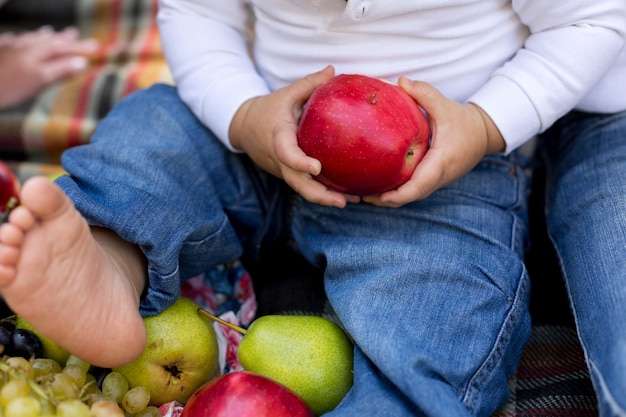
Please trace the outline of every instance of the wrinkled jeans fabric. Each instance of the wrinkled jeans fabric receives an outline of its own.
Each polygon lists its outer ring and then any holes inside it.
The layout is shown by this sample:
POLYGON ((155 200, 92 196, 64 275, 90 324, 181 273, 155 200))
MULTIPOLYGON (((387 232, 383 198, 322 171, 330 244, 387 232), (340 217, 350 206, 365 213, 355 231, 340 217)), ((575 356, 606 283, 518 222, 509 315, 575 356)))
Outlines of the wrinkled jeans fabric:
MULTIPOLYGON (((517 154, 489 156, 463 178, 426 199, 395 209, 352 203, 342 210, 309 203, 294 195, 284 183, 255 167, 245 155, 229 152, 179 99, 173 87, 158 85, 125 98, 100 124, 89 145, 69 149, 63 156, 64 167, 72 175, 56 180, 91 224, 107 227, 141 248, 149 262, 149 288, 143 296, 141 311, 145 316, 159 312, 179 297, 181 281, 242 256, 260 257, 264 248, 288 234, 300 252, 312 263, 324 269, 326 293, 339 319, 355 341, 355 384, 338 408, 326 416, 489 416, 508 399, 507 381, 512 375, 530 335, 531 324, 528 311, 529 279, 523 260, 528 238, 527 201, 529 190, 526 160, 517 154)), ((588 271, 591 282, 577 278, 598 250, 616 252, 606 262, 619 258, 624 249, 624 191, 618 177, 611 179, 612 187, 620 187, 618 196, 601 190, 606 180, 600 178, 588 198, 574 203, 569 200, 580 197, 581 172, 570 170, 565 162, 555 173, 567 172, 574 191, 568 191, 554 178, 550 223, 562 259, 575 301, 581 329, 599 386, 617 386, 617 392, 626 392, 623 385, 614 385, 614 380, 626 374, 612 369, 624 345, 624 333, 610 314, 624 314, 624 265, 600 265, 603 271, 588 271), (600 219, 584 212, 593 203, 620 217, 600 219), (604 233, 584 229, 579 222, 593 223, 605 220, 604 233), (597 328, 599 304, 608 304, 601 325, 597 328), (598 273, 606 277, 597 293, 592 293, 598 273), (621 206, 603 207, 603 200, 622 199, 621 206), (571 208, 567 217, 553 209, 571 208), (619 229, 619 244, 612 243, 619 229), (621 295, 612 291, 621 284, 621 295)), ((608 163, 618 157, 610 145, 596 162, 609 178, 614 170, 608 163)), ((590 151, 585 149, 580 162, 586 165, 590 151)))

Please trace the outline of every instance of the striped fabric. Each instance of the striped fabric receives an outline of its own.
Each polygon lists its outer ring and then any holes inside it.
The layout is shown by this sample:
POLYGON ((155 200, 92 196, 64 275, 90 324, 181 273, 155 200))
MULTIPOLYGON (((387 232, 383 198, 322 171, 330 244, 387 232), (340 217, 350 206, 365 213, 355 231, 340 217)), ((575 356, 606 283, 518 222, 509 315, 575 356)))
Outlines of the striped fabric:
POLYGON ((83 73, 49 87, 28 102, 0 112, 0 152, 25 152, 30 160, 52 163, 58 162, 59 155, 65 148, 87 143, 98 122, 119 99, 136 90, 147 87, 157 82, 172 83, 172 78, 162 54, 161 45, 155 20, 158 0, 65 0, 73 3, 73 24, 78 27, 84 37, 92 37, 100 41, 101 49, 90 58, 91 66, 83 73))
POLYGON ((542 325, 533 327, 531 339, 525 350, 515 375, 509 382, 512 395, 508 403, 492 417, 598 417, 598 412, 596 399, 585 362, 583 353, 574 328, 566 326, 542 325))

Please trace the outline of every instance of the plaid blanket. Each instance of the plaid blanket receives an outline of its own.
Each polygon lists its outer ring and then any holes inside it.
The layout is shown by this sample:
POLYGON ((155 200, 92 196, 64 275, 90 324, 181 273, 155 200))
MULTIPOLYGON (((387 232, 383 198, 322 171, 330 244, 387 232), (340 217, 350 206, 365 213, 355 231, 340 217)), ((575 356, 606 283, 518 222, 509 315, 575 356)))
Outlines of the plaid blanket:
POLYGON ((56 0, 52 2, 29 0, 13 0, 0 10, 0 31, 14 31, 27 30, 46 23, 59 28, 69 25, 75 25, 84 37, 92 37, 100 42, 101 48, 90 58, 91 66, 79 75, 52 85, 29 101, 0 112, 0 151, 3 155, 21 153, 26 155, 25 159, 51 163, 58 162, 59 156, 64 149, 88 142, 98 122, 119 99, 138 89, 150 86, 156 82, 172 83, 172 78, 163 56, 155 18, 158 0, 56 0), (49 9, 50 20, 46 20, 45 9, 49 9))
POLYGON ((494 417, 593 417, 598 415, 596 398, 591 383, 581 347, 574 328, 567 326, 540 325, 534 327, 531 339, 524 352, 519 366, 514 376, 509 382, 512 395, 509 401, 494 417))

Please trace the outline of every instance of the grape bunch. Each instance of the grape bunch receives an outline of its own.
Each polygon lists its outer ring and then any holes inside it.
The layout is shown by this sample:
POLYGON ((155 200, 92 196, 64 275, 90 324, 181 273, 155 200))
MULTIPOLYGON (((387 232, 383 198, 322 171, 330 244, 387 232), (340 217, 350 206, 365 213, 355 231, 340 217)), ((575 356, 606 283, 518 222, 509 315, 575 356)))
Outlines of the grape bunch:
MULTIPOLYGON (((150 396, 148 389, 140 386, 131 388, 124 376, 111 370, 94 367, 71 354, 63 366, 53 359, 43 357, 39 349, 25 351, 16 349, 14 336, 18 329, 11 329, 6 319, 1 321, 0 328, 8 331, 10 337, 0 340, 0 350, 5 350, 0 359, 0 417, 161 417, 160 411, 155 406, 149 406, 150 396), (21 354, 10 356, 8 352, 21 354)), ((25 345, 36 348, 37 342, 30 339, 25 345)), ((0 338, 4 337, 3 330, 0 330, 0 338)), ((29 332, 36 338, 35 333, 29 332)))

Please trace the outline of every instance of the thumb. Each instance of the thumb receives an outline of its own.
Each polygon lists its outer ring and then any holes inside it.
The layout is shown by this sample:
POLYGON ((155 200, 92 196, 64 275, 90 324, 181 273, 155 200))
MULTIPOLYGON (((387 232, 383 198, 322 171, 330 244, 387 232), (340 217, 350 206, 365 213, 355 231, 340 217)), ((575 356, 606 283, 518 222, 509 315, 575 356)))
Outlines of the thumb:
POLYGON ((303 102, 307 100, 316 88, 332 78, 336 74, 333 65, 329 65, 320 71, 308 75, 294 82, 291 90, 295 97, 303 102))
POLYGON ((430 84, 426 82, 411 80, 405 77, 400 77, 398 82, 399 86, 413 97, 418 103, 429 115, 436 112, 437 109, 446 98, 440 91, 430 84))

